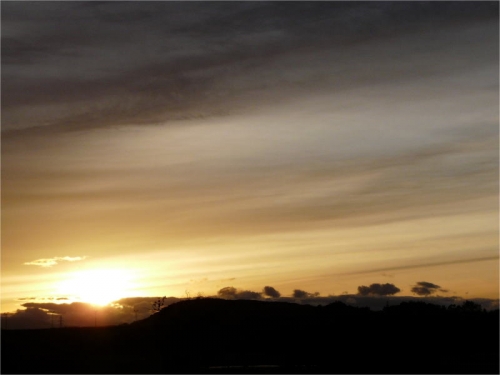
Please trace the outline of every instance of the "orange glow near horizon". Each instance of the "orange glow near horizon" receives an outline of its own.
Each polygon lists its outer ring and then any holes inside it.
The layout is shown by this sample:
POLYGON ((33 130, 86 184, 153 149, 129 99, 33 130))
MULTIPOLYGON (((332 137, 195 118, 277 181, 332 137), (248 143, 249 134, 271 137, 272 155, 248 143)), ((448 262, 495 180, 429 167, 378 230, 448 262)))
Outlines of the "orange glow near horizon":
POLYGON ((57 293, 62 294, 68 294, 77 297, 82 301, 96 305, 103 306, 111 302, 127 296, 133 291, 136 287, 132 273, 126 270, 110 269, 94 269, 90 270, 78 271, 71 274, 70 278, 64 280, 58 283, 57 289, 57 293))

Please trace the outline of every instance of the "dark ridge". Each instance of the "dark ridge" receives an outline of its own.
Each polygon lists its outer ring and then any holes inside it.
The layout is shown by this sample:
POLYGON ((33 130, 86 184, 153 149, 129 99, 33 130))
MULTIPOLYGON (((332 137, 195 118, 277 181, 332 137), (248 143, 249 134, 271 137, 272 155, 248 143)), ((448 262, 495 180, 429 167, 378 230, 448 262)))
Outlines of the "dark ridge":
POLYGON ((341 302, 335 302, 322 307, 282 302, 198 298, 174 303, 146 319, 127 325, 96 328, 71 328, 36 330, 2 330, 2 373, 289 373, 473 373, 478 374, 499 373, 499 310, 486 311, 470 300, 459 306, 445 307, 422 302, 406 302, 377 311, 349 306, 341 302))

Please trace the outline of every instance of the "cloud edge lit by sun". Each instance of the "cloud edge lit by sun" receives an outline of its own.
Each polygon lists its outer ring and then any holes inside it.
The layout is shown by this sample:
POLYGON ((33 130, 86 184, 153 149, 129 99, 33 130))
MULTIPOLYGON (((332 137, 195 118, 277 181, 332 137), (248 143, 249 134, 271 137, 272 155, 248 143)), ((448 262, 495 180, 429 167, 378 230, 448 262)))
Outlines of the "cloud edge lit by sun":
POLYGON ((51 267, 58 264, 61 261, 66 261, 70 262, 79 261, 83 260, 87 258, 87 256, 80 256, 74 257, 66 256, 64 257, 43 258, 28 262, 25 262, 24 265, 32 265, 39 266, 45 268, 51 267))

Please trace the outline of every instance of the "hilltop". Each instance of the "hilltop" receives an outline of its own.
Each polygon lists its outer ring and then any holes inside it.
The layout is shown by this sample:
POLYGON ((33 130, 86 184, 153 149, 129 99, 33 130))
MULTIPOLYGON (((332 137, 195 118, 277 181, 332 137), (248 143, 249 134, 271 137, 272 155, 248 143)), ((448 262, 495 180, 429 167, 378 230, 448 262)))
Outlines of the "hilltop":
POLYGON ((39 330, 2 331, 2 373, 165 373, 239 372, 394 373, 498 373, 499 331, 498 310, 487 312, 471 302, 447 308, 422 302, 410 302, 377 311, 349 306, 339 302, 323 306, 300 305, 295 303, 201 298, 174 303, 146 319, 127 325, 98 328, 70 328, 39 330))

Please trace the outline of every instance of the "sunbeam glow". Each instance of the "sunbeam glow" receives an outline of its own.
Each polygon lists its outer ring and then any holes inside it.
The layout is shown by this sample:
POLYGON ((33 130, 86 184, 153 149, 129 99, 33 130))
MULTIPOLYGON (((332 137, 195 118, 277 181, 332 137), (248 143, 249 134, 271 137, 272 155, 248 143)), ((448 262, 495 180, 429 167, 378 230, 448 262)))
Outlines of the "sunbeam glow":
POLYGON ((133 276, 132 271, 111 269, 97 269, 95 270, 88 270, 75 272, 71 274, 70 278, 61 281, 58 286, 58 293, 63 294, 70 294, 78 297, 81 301, 91 303, 97 305, 105 305, 120 298, 128 296, 134 290, 136 285, 133 281, 133 276))

